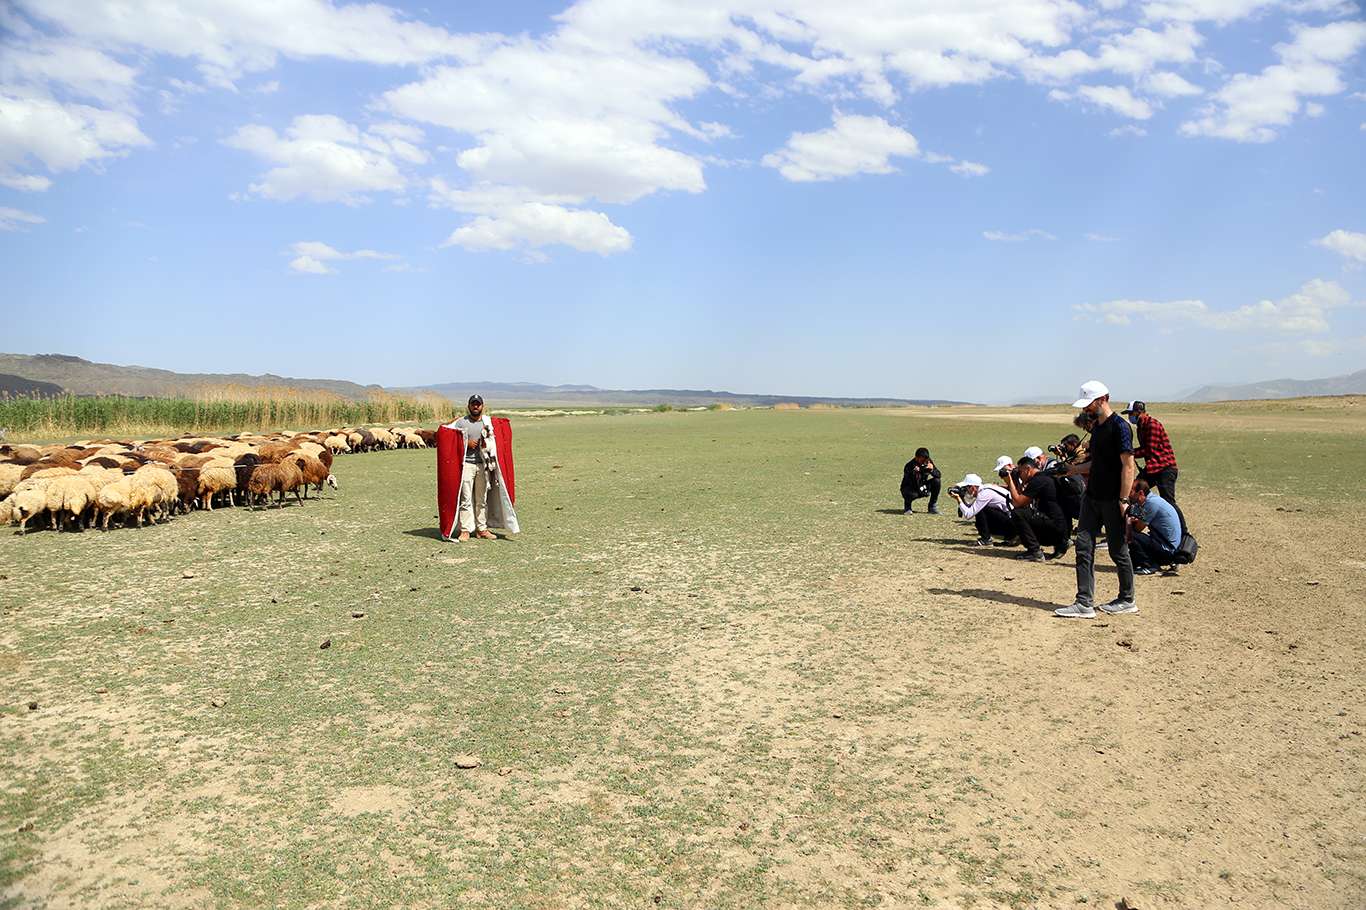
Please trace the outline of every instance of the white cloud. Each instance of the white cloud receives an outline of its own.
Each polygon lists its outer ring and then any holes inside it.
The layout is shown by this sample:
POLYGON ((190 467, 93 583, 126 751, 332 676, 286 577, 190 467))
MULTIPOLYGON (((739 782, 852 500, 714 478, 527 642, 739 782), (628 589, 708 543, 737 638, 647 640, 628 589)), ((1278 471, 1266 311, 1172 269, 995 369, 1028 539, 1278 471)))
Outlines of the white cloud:
POLYGON ((297 116, 282 136, 269 127, 254 125, 241 127, 225 141, 226 145, 249 152, 276 166, 249 187, 251 193, 267 199, 290 200, 302 197, 321 202, 340 202, 353 206, 370 201, 369 192, 398 192, 409 184, 398 163, 423 163, 428 156, 406 139, 392 138, 374 130, 364 131, 331 114, 297 116))
POLYGON ((400 259, 399 255, 367 249, 345 252, 319 241, 301 241, 293 244, 289 250, 295 257, 288 265, 295 271, 310 274, 335 274, 335 270, 326 263, 348 260, 371 260, 392 261, 400 259))
POLYGON ((310 256, 305 255, 293 259, 289 264, 291 268, 298 272, 310 274, 335 274, 334 270, 331 269, 322 262, 310 256))
POLYGON ((1165 71, 1150 74, 1143 81, 1143 85, 1149 92, 1167 97, 1173 97, 1192 96, 1201 94, 1202 90, 1177 74, 1165 71))
POLYGON ((1066 81, 1080 76, 1103 72, 1111 72, 1133 76, 1144 74, 1161 64, 1187 63, 1195 60, 1195 49, 1204 41, 1197 30, 1189 24, 1170 24, 1160 32, 1145 28, 1136 28, 1129 32, 1108 37, 1101 44, 1095 55, 1073 48, 1051 57, 1035 56, 1022 61, 1020 68, 1027 77, 1038 80, 1066 81))
POLYGON ((1314 278, 1296 292, 1278 301, 1264 300, 1225 311, 1212 310, 1203 301, 1193 299, 1161 302, 1120 299, 1097 304, 1080 304, 1073 307, 1079 317, 1111 325, 1129 325, 1136 320, 1172 325, 1187 324, 1220 331, 1267 331, 1288 334, 1317 334, 1329 331, 1328 315, 1330 311, 1351 305, 1350 295, 1337 283, 1314 278))
POLYGON ((878 117, 843 114, 836 112, 832 128, 816 132, 792 134, 783 148, 762 158, 763 166, 777 169, 785 179, 795 182, 823 181, 853 176, 862 173, 885 174, 895 172, 896 168, 891 163, 892 157, 916 157, 919 153, 919 144, 912 134, 878 117))
POLYGON ((63 87, 75 95, 112 104, 123 104, 134 89, 137 70, 114 59, 101 51, 66 40, 31 36, 24 40, 0 42, 0 84, 12 86, 24 85, 42 87, 53 84, 63 87))
POLYGON ((1101 233, 1093 232, 1087 232, 1085 235, 1086 239, 1095 242, 1116 242, 1119 238, 1101 233))
POLYGON ((1332 251, 1355 263, 1366 263, 1366 233, 1353 232, 1341 229, 1337 229, 1313 242, 1332 251))
POLYGON ((53 173, 74 170, 83 165, 126 154, 130 149, 151 144, 131 116, 122 112, 105 110, 81 104, 63 103, 42 97, 26 96, 0 91, 0 183, 13 188, 34 191, 46 189, 51 182, 45 177, 24 173, 36 160, 53 173))
POLYGON ((950 165, 950 170, 953 172, 963 176, 974 177, 984 176, 990 172, 990 168, 986 165, 970 161, 964 160, 950 165))
POLYGON ((280 88, 280 82, 277 80, 271 80, 259 84, 254 87, 253 91, 259 94, 274 94, 278 92, 280 88))
POLYGON ((1156 0, 1143 4, 1144 17, 1152 22, 1170 20, 1186 22, 1211 21, 1220 24, 1226 24, 1250 16, 1275 4, 1278 0, 1156 0))
POLYGON ((0 232, 10 232, 26 230, 26 226, 46 223, 46 218, 21 210, 9 207, 0 207, 0 232))
POLYGON ((1126 86, 1105 86, 1087 85, 1077 88, 1077 95, 1096 105, 1113 111, 1123 116, 1138 120, 1147 120, 1153 116, 1153 107, 1146 101, 1136 97, 1126 86))
POLYGON ((476 36, 455 36, 442 29, 407 19, 395 9, 376 3, 336 4, 327 0, 290 0, 285 4, 263 0, 183 0, 174 4, 155 0, 108 0, 95 4, 80 0, 18 0, 18 5, 35 19, 55 24, 69 34, 93 45, 120 50, 141 49, 194 60, 208 83, 227 87, 243 74, 271 69, 280 55, 296 59, 329 58, 388 65, 410 65, 470 53, 487 39, 476 36))
POLYGON ((1033 239, 1052 241, 1057 239, 1054 235, 1041 229, 1031 228, 1020 232, 1006 232, 998 230, 990 230, 984 231, 982 236, 987 240, 999 242, 1022 242, 1033 239))
POLYGON ((52 185, 52 181, 48 178, 37 175, 26 175, 14 173, 0 172, 0 185, 13 189, 26 192, 41 192, 47 190, 52 185))
POLYGON ((1291 43, 1277 45, 1275 50, 1281 61, 1255 75, 1244 73, 1235 75, 1214 95, 1213 102, 1196 119, 1182 123, 1181 132, 1191 136, 1210 136, 1242 142, 1269 142, 1276 137, 1276 128, 1288 125, 1302 109, 1301 98, 1336 95, 1345 89, 1340 70, 1342 64, 1351 59, 1366 42, 1366 22, 1343 22, 1317 27, 1298 28, 1291 43))
POLYGON ((442 246, 458 246, 471 250, 511 250, 528 247, 534 250, 553 245, 565 245, 580 251, 610 255, 631 249, 632 239, 628 231, 616 225, 603 213, 568 209, 561 206, 532 202, 508 206, 491 215, 480 215, 452 233, 442 246))
POLYGON ((1117 138, 1129 137, 1140 138, 1147 136, 1147 130, 1134 124, 1126 124, 1107 131, 1109 136, 1117 138))

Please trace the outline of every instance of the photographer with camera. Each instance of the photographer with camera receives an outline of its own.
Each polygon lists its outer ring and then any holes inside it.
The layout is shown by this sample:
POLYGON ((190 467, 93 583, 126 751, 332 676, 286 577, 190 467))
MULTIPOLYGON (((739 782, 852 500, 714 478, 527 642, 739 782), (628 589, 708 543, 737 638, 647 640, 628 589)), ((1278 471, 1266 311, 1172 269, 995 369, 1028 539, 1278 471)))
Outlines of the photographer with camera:
POLYGON ((1133 436, 1128 423, 1110 407, 1109 390, 1102 382, 1092 380, 1083 384, 1074 407, 1082 410, 1092 422, 1087 461, 1069 465, 1068 476, 1080 474, 1088 477, 1087 489, 1083 498, 1076 538, 1077 593, 1073 604, 1053 611, 1060 618, 1091 618, 1095 617, 1094 592, 1095 583, 1094 560, 1096 534, 1104 527, 1110 555, 1117 569, 1119 588, 1118 598, 1099 607, 1106 614, 1129 614, 1139 612, 1134 600, 1134 574, 1128 546, 1126 514, 1129 504, 1128 496, 1138 472, 1133 453, 1133 436))
POLYGON ((1085 453, 1081 449, 1081 439, 1075 434, 1068 434, 1061 439, 1058 445, 1049 446, 1049 452, 1056 456, 1042 470, 1054 478, 1057 486, 1057 498, 1064 514, 1070 523, 1079 519, 1082 498, 1085 490, 1085 484, 1082 476, 1068 476, 1067 467, 1085 453))
POLYGON ((973 518, 978 537, 975 543, 979 546, 991 546, 993 535, 1005 538, 1007 543, 1011 542, 1016 534, 1010 515, 1009 493, 998 485, 984 484, 980 475, 969 473, 960 482, 949 489, 949 495, 958 502, 958 513, 961 518, 973 518))
POLYGON ((1168 502, 1144 478, 1134 481, 1130 496, 1131 502, 1128 513, 1129 543, 1137 575, 1153 575, 1159 566, 1171 563, 1181 540, 1181 522, 1176 508, 1168 502))
POLYGON ((941 489, 941 473, 931 459, 929 449, 922 447, 917 449, 912 460, 905 464, 900 490, 904 503, 904 514, 912 514, 913 500, 929 496, 927 512, 931 514, 938 514, 937 502, 941 489))
POLYGON ((1064 556, 1068 550, 1071 527, 1058 501, 1056 481, 1052 476, 1040 470, 1037 461, 1030 457, 1023 457, 1018 462, 1017 471, 1004 474, 1013 509, 1012 521, 1020 539, 1027 550, 1017 558, 1041 563, 1046 559, 1041 548, 1042 543, 1054 546, 1053 560, 1064 556))

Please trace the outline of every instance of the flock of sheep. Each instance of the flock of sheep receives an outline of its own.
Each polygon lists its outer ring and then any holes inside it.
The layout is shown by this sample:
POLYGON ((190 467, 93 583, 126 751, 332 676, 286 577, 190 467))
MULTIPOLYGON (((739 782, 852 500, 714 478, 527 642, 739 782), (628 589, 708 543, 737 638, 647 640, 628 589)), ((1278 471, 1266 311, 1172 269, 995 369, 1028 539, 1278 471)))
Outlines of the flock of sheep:
POLYGON ((325 485, 338 489, 331 468, 336 455, 382 449, 423 448, 434 445, 435 432, 408 428, 344 428, 323 432, 197 437, 150 441, 98 440, 64 446, 0 445, 0 526, 18 525, 22 534, 30 523, 41 527, 45 515, 50 529, 79 530, 97 526, 107 531, 112 520, 122 525, 153 523, 196 508, 211 510, 217 505, 256 507, 269 504, 274 494, 278 508, 290 494, 301 504, 312 488, 320 495, 325 485))

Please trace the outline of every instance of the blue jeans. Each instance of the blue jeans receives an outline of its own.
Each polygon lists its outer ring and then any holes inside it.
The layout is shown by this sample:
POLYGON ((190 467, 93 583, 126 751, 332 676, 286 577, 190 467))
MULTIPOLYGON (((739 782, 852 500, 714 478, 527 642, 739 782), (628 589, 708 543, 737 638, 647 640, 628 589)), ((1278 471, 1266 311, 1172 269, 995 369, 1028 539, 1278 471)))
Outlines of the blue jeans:
POLYGON ((1077 584, 1076 603, 1094 608, 1094 569, 1095 535, 1104 526, 1110 556, 1117 569, 1119 580, 1119 600, 1133 601, 1135 594, 1134 573, 1127 540, 1125 514, 1118 500, 1096 500, 1086 495, 1083 499, 1077 529, 1075 552, 1077 584))

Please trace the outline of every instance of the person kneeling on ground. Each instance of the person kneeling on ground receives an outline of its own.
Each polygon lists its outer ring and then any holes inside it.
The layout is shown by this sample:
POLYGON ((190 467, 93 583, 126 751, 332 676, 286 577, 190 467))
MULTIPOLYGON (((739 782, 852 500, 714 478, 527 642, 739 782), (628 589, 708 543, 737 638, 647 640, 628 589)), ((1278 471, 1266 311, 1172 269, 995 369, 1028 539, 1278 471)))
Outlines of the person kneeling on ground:
POLYGON ((929 514, 938 514, 937 502, 941 489, 941 471, 933 464, 928 448, 922 447, 917 449, 912 460, 905 464, 900 491, 904 501, 904 514, 911 514, 913 500, 928 496, 929 501, 927 510, 929 514))
POLYGON ((1051 558, 1058 559, 1068 551, 1071 528, 1059 502, 1056 479, 1040 470, 1035 458, 1026 456, 1019 460, 1016 472, 1006 474, 1005 479, 1013 508, 1011 517, 1015 528, 1025 548, 1025 553, 1018 558, 1038 562, 1046 560, 1040 545, 1049 544, 1055 548, 1051 558))
POLYGON ((1005 489, 993 484, 984 484, 979 475, 969 473, 956 485, 949 490, 950 494, 958 503, 959 517, 973 519, 977 530, 978 538, 976 542, 977 546, 991 546, 993 535, 1007 538, 1007 542, 1014 539, 1016 532, 1010 516, 1009 494, 1005 489))
POLYGON ((1181 540, 1180 520, 1176 508, 1161 497, 1159 491, 1150 486, 1148 481, 1137 479, 1131 490, 1128 522, 1129 543, 1136 574, 1153 575, 1158 567, 1171 562, 1181 540))

